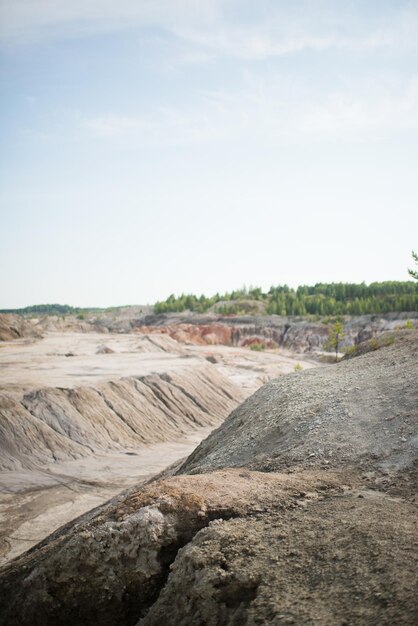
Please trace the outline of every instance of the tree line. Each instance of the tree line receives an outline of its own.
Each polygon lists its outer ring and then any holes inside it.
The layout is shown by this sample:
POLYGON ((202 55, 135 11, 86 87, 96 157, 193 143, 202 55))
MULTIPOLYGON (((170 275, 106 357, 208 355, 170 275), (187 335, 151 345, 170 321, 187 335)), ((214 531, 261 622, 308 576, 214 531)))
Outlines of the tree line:
POLYGON ((38 305, 33 305, 18 309, 1 309, 0 313, 27 315, 57 315, 61 316, 66 315, 74 315, 92 312, 100 312, 106 310, 99 308, 86 308, 74 307, 64 304, 40 304, 38 305))
MULTIPOLYGON (((362 283, 318 283, 312 286, 302 285, 295 289, 285 285, 272 286, 267 293, 258 287, 243 288, 222 294, 218 293, 209 297, 204 295, 184 294, 177 296, 173 294, 163 301, 155 302, 154 313, 163 313, 188 311, 202 313, 212 310, 221 314, 275 314, 283 316, 304 316, 308 315, 323 316, 354 315, 418 311, 418 283, 413 281, 385 281, 368 284, 362 283)), ((58 304, 41 304, 18 309, 2 309, 0 313, 16 313, 26 315, 81 315, 92 313, 116 311, 118 307, 106 308, 82 308, 58 304)))
POLYGON ((154 313, 181 312, 186 310, 203 313, 211 309, 223 314, 241 314, 251 300, 264 302, 265 313, 285 316, 326 315, 350 315, 373 314, 393 312, 409 312, 418 310, 418 285, 412 281, 386 281, 384 282, 374 282, 368 285, 364 283, 318 283, 312 286, 303 285, 295 289, 286 285, 272 286, 268 292, 264 292, 258 287, 245 288, 227 293, 206 297, 205 295, 183 294, 179 296, 171 295, 164 301, 157 302, 154 306, 154 313))

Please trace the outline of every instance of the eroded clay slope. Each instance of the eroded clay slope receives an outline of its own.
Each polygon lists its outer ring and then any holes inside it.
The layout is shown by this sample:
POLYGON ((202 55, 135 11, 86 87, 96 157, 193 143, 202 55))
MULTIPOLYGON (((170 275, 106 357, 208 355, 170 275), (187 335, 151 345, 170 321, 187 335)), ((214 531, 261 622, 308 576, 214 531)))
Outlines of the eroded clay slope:
MULTIPOLYGON (((279 347, 302 353, 300 352, 322 351, 329 338, 329 320, 315 321, 307 319, 274 315, 246 316, 225 316, 213 314, 182 313, 152 314, 132 321, 133 326, 147 333, 166 333, 181 343, 203 345, 213 345, 217 344, 239 346, 249 346, 255 343, 265 342, 268 347, 279 347)), ((343 320, 344 336, 340 346, 351 346, 368 339, 378 337, 383 333, 390 332, 404 327, 407 320, 418 328, 418 315, 415 311, 407 313, 390 313, 378 315, 345 316, 343 320)))
POLYGON ((44 388, 25 394, 20 402, 6 394, 0 394, 0 469, 7 470, 30 468, 39 463, 70 459, 92 454, 99 451, 136 448, 144 444, 172 440, 199 427, 217 425, 242 399, 241 390, 208 364, 178 371, 107 382, 94 387, 62 388, 44 388))
POLYGON ((35 338, 41 338, 41 331, 30 322, 26 320, 21 316, 13 314, 0 314, 0 341, 11 341, 27 337, 35 338))

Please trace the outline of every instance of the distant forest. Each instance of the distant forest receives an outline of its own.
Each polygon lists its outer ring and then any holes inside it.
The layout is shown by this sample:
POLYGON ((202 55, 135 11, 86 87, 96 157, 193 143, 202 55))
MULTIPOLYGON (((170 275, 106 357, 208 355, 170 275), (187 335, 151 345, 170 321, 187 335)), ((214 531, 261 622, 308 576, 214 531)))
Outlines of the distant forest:
POLYGON ((39 305, 34 305, 18 309, 4 309, 0 310, 0 313, 11 313, 25 315, 60 315, 60 316, 72 314, 73 315, 78 315, 90 312, 100 312, 106 309, 94 308, 78 308, 67 305, 55 304, 41 304, 39 305))
MULTIPOLYGON (((313 286, 304 285, 294 289, 286 285, 273 287, 265 294, 259 287, 244 288, 227 293, 207 297, 203 295, 183 294, 179 296, 171 295, 164 301, 157 302, 154 306, 154 313, 180 312, 188 310, 194 312, 204 313, 211 310, 220 314, 275 314, 285 316, 324 316, 374 314, 393 312, 418 312, 418 283, 413 281, 386 281, 367 284, 343 283, 319 283, 313 286)), ((100 308, 81 308, 58 304, 41 304, 18 309, 2 309, 0 313, 15 313, 28 316, 49 315, 76 315, 83 319, 88 313, 117 312, 120 307, 100 308)))
POLYGON ((224 294, 216 294, 210 297, 185 294, 178 296, 170 295, 165 301, 157 302, 154 306, 154 313, 179 312, 187 310, 203 313, 211 309, 222 314, 240 314, 259 311, 258 313, 296 316, 315 315, 354 315, 418 311, 418 284, 412 281, 388 281, 371 283, 371 285, 350 283, 319 283, 313 286, 302 285, 295 289, 285 286, 271 287, 267 294, 257 287, 244 288, 224 294))

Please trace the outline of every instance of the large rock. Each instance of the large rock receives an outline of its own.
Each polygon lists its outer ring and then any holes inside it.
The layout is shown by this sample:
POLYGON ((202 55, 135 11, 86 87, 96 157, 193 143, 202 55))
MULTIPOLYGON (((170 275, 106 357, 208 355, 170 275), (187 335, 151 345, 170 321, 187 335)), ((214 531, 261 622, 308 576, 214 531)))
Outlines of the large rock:
POLYGON ((413 624, 417 616, 416 585, 416 562, 414 556, 418 547, 415 522, 416 506, 367 494, 361 499, 353 494, 310 501, 298 500, 299 506, 288 506, 280 510, 258 513, 242 518, 216 522, 200 532, 178 553, 165 587, 145 618, 138 623, 144 626, 186 626, 203 624, 208 626, 252 624, 313 624, 328 625, 413 624))
MULTIPOLYGON (((90 519, 74 522, 4 568, 0 580, 0 624, 35 626, 89 624, 93 625, 134 624, 153 605, 166 581, 170 566, 180 548, 190 542, 198 532, 212 521, 250 516, 263 511, 278 512, 302 499, 315 500, 325 490, 338 489, 332 476, 323 477, 307 476, 303 478, 228 470, 204 476, 178 477, 152 483, 110 503, 90 519)), ((172 607, 174 620, 178 612, 172 607)))

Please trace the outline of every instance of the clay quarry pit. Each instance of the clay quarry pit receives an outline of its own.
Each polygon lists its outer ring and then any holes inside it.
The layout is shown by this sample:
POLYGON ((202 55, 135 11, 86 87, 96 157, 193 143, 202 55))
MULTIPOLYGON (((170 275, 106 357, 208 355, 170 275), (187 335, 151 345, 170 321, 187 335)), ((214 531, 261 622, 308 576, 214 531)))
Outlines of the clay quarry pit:
POLYGON ((73 332, 47 331, 42 338, 30 337, 0 343, 0 407, 3 441, 0 460, 0 565, 30 548, 59 527, 85 512, 101 504, 127 487, 138 484, 189 454, 233 408, 269 379, 292 371, 297 363, 306 369, 318 365, 314 359, 287 351, 254 352, 247 348, 212 345, 183 345, 165 334, 73 332), (68 402, 68 390, 78 390, 78 410, 89 413, 97 429, 94 400, 101 399, 96 390, 104 387, 111 398, 105 398, 105 407, 119 424, 112 433, 100 433, 92 445, 92 436, 77 422, 80 416, 68 402), (178 384, 192 385, 188 392, 175 398, 167 386, 167 396, 156 395, 144 397, 144 391, 153 391, 149 386, 132 392, 132 380, 153 376, 160 383, 168 385, 158 377, 174 373, 178 384), (159 422, 154 422, 153 408, 163 418, 167 416, 174 421, 170 430, 159 429, 159 422), (73 431, 59 424, 70 412, 73 431), (213 386, 228 388, 231 397, 223 397, 213 386), (121 406, 118 418, 110 409, 117 401, 121 406), (45 432, 37 428, 40 419, 51 427, 45 432), (22 432, 16 432, 16 407, 22 432), (137 410, 139 405, 145 413, 140 424, 137 410), (64 437, 58 442, 51 437, 58 432, 64 437), (29 427, 33 438, 33 449, 28 439, 29 427), (201 396, 205 396, 206 406, 200 407, 201 396), (59 447, 59 456, 49 449, 59 447), (131 427, 123 422, 132 419, 131 427), (127 384, 132 394, 127 394, 127 384))
POLYGON ((274 319, 231 321, 156 319, 154 324, 127 324, 117 332, 93 329, 92 324, 65 321, 65 329, 48 319, 40 327, 19 324, 0 345, 0 626, 161 626, 236 626, 300 624, 328 626, 410 625, 418 623, 417 550, 418 332, 399 315, 373 321, 366 317, 346 321, 347 337, 360 348, 339 362, 325 365, 318 350, 324 334, 323 325, 274 319), (252 351, 250 343, 273 338, 279 348, 252 351))

